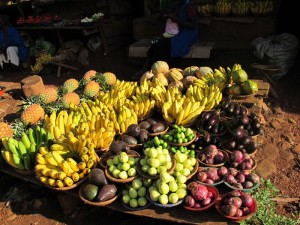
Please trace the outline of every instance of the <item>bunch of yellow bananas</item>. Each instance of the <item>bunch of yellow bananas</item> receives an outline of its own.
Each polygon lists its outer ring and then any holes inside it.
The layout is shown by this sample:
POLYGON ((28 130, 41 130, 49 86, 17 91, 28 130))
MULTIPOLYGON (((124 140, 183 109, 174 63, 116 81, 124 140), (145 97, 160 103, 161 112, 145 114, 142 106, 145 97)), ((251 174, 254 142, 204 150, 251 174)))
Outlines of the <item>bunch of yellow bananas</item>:
POLYGON ((114 128, 117 134, 118 133, 124 133, 126 132, 129 125, 138 123, 138 120, 137 113, 128 108, 127 106, 122 104, 119 104, 114 107, 114 111, 111 111, 109 115, 110 122, 111 120, 114 125, 114 128))
POLYGON ((98 97, 99 101, 108 106, 113 106, 119 103, 124 103, 124 102, 126 99, 127 98, 125 92, 127 90, 123 89, 116 89, 114 88, 107 92, 99 92, 99 96, 98 97))
POLYGON ((184 98, 176 99, 171 102, 167 102, 163 105, 162 112, 163 118, 168 122, 173 124, 173 123, 184 126, 193 123, 195 120, 201 113, 204 110, 205 106, 200 103, 195 101, 191 98, 183 97, 184 98))
POLYGON ((151 99, 151 98, 149 95, 145 94, 138 94, 140 95, 132 96, 132 101, 128 100, 125 103, 125 104, 131 111, 136 113, 137 115, 138 121, 141 121, 153 114, 155 106, 155 100, 151 99))
POLYGON ((209 86, 207 85, 203 87, 201 87, 197 85, 190 85, 186 92, 185 96, 192 102, 200 102, 200 105, 205 107, 203 108, 206 110, 208 110, 217 107, 217 106, 220 102, 222 99, 222 93, 218 86, 214 85, 209 86))
POLYGON ((163 103, 167 102, 166 95, 167 90, 165 86, 158 85, 156 86, 152 89, 151 95, 154 100, 155 100, 155 104, 157 109, 160 110, 162 109, 163 103))
POLYGON ((200 103, 204 105, 204 110, 210 110, 217 107, 221 101, 222 99, 222 93, 219 87, 215 85, 210 85, 212 86, 207 86, 207 87, 204 91, 204 96, 205 94, 204 100, 200 103))
POLYGON ((107 117, 110 115, 102 116, 99 114, 97 115, 93 115, 91 119, 89 120, 81 120, 79 124, 74 130, 74 136, 78 137, 83 135, 84 136, 91 139, 91 141, 90 142, 94 144, 95 149, 107 149, 114 139, 114 137, 116 133, 115 131, 113 122, 107 117))
POLYGON ((141 85, 136 86, 135 91, 135 95, 145 94, 150 95, 154 86, 155 86, 154 83, 153 83, 149 80, 145 80, 141 83, 139 84, 141 85))
POLYGON ((53 187, 57 187, 61 188, 66 186, 69 187, 75 183, 82 179, 89 174, 90 170, 96 165, 97 159, 93 143, 87 138, 83 136, 75 137, 72 132, 68 132, 68 137, 61 142, 54 143, 49 148, 46 146, 41 146, 36 156, 36 161, 35 170, 37 178, 44 184, 49 185, 53 187))
POLYGON ((127 98, 130 98, 134 93, 135 89, 138 84, 137 82, 130 82, 122 80, 123 81, 117 80, 114 86, 113 85, 113 89, 117 92, 122 91, 120 90, 124 91, 123 95, 127 98))
MULTIPOLYGON (((72 111, 68 112, 67 110, 62 110, 57 113, 56 111, 52 111, 52 112, 49 117, 46 113, 44 120, 43 127, 52 134, 55 139, 58 140, 63 137, 69 132, 77 126, 82 117, 82 113, 78 111, 72 111)), ((80 108, 82 107, 77 107, 80 108)))

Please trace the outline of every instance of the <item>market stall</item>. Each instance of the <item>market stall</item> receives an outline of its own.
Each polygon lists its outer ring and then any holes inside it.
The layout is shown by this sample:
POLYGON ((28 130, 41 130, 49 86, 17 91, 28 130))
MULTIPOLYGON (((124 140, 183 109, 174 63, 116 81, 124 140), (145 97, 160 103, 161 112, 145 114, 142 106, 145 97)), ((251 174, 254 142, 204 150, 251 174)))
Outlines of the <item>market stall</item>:
POLYGON ((37 97, 34 104, 28 95, 27 107, 23 108, 20 119, 24 126, 22 132, 10 129, 8 124, 2 123, 2 146, 3 166, 0 171, 56 191, 68 193, 79 197, 86 204, 97 207, 101 206, 136 215, 173 221, 178 223, 201 224, 205 223, 224 224, 231 220, 243 220, 253 215, 258 207, 255 200, 251 203, 243 203, 243 209, 234 209, 239 211, 239 217, 232 212, 225 217, 225 211, 220 210, 225 202, 220 199, 222 195, 238 189, 241 199, 259 188, 259 180, 253 172, 256 168, 255 153, 260 150, 255 142, 262 129, 260 121, 260 105, 268 94, 269 84, 259 80, 250 80, 240 64, 236 64, 232 67, 215 69, 192 66, 181 70, 177 68, 169 68, 165 62, 157 61, 152 67, 152 71, 144 75, 139 82, 126 82, 117 79, 116 75, 110 72, 100 73, 90 70, 78 81, 72 78, 65 81, 59 89, 51 88, 39 88, 33 95, 37 97), (216 172, 219 174, 206 180, 202 177, 216 172), (224 173, 224 169, 237 172, 224 173))

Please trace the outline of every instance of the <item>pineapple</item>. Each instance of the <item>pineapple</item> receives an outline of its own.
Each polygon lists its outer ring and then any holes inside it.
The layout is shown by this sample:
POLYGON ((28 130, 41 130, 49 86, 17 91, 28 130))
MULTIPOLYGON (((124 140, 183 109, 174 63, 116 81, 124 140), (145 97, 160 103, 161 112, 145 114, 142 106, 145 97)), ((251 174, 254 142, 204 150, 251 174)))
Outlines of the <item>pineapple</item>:
POLYGON ((3 138, 9 137, 13 137, 13 130, 10 126, 10 125, 4 122, 0 122, 0 141, 3 138))
POLYGON ((58 97, 58 90, 56 88, 52 87, 47 87, 49 88, 46 88, 44 92, 40 93, 38 96, 40 99, 41 103, 46 104, 51 103, 56 101, 58 97))
POLYGON ((44 118, 45 112, 41 105, 37 104, 32 104, 24 110, 21 114, 21 121, 25 124, 33 125, 37 124, 40 120, 44 118))
POLYGON ((84 94, 89 97, 93 97, 98 93, 100 89, 100 85, 95 81, 90 81, 89 83, 85 85, 84 90, 84 94))
POLYGON ((71 93, 68 93, 62 96, 61 101, 61 102, 63 106, 63 107, 68 108, 69 108, 70 103, 73 103, 75 105, 79 105, 80 101, 80 98, 78 94, 74 92, 69 92, 71 93))
POLYGON ((103 73, 103 75, 107 84, 110 85, 114 85, 116 82, 116 75, 114 73, 110 72, 107 72, 103 73))
POLYGON ((73 92, 79 87, 79 83, 76 79, 72 78, 67 80, 63 83, 62 88, 64 94, 68 93, 73 92))
POLYGON ((97 72, 94 70, 91 70, 87 71, 84 75, 82 79, 82 82, 85 86, 90 80, 91 82, 92 78, 96 76, 97 72))

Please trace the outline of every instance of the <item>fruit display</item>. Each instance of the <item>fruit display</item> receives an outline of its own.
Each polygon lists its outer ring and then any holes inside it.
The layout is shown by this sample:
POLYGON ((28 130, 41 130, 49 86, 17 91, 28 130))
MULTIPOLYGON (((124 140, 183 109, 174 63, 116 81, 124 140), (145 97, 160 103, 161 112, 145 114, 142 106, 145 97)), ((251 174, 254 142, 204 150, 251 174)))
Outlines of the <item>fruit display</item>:
POLYGON ((225 98, 220 106, 219 104, 219 108, 222 110, 221 113, 222 116, 231 118, 237 116, 241 115, 245 115, 248 113, 248 109, 245 106, 238 102, 232 101, 231 98, 226 98, 226 100, 225 98))
POLYGON ((222 183, 223 183, 224 179, 227 175, 228 174, 228 170, 227 167, 223 166, 219 167, 199 167, 194 177, 194 180, 199 183, 202 184, 210 186, 216 186, 222 183))
POLYGON ((227 186, 231 188, 231 189, 240 190, 244 192, 249 192, 259 187, 260 179, 260 178, 257 174, 247 171, 239 171, 234 168, 229 168, 228 171, 228 173, 226 177, 224 182, 227 186))
POLYGON ((123 206, 127 209, 134 210, 138 210, 143 209, 147 207, 151 204, 147 198, 146 199, 147 189, 152 184, 152 180, 150 179, 145 179, 140 177, 136 177, 132 182, 126 184, 125 187, 122 192, 121 197, 121 202, 123 206))
POLYGON ((189 210, 198 211, 203 211, 208 209, 212 206, 213 206, 216 201, 218 196, 219 196, 219 192, 217 188, 211 186, 207 186, 200 184, 196 182, 192 182, 188 184, 188 194, 184 199, 184 207, 189 210))
POLYGON ((114 182, 130 181, 134 179, 136 177, 137 173, 136 164, 138 163, 139 159, 140 158, 128 155, 126 152, 122 152, 118 155, 112 156, 107 160, 107 166, 105 170, 105 173, 108 178, 109 179, 114 182))
POLYGON ((87 180, 81 187, 79 193, 79 195, 82 201, 87 204, 98 206, 103 206, 111 203, 115 200, 116 200, 118 196, 121 192, 121 187, 115 184, 111 183, 109 183, 105 175, 105 172, 101 169, 97 168, 93 168, 90 172, 87 180))
POLYGON ((163 134, 163 138, 165 141, 169 141, 171 145, 178 146, 185 146, 191 143, 196 137, 196 135, 194 131, 190 128, 186 128, 182 126, 174 125, 172 129, 168 131, 164 136, 163 134))
POLYGON ((47 132, 43 127, 37 126, 33 128, 29 128, 27 133, 22 132, 20 140, 16 139, 12 137, 8 137, 2 138, 2 143, 4 147, 1 151, 2 156, 7 163, 14 168, 21 171, 33 171, 34 167, 35 167, 36 155, 40 146, 44 146, 52 142, 53 138, 51 133, 47 132))
POLYGON ((217 146, 213 145, 209 145, 202 151, 201 151, 197 154, 197 158, 199 159, 200 164, 202 164, 205 166, 219 167, 224 165, 228 160, 228 156, 226 152, 217 148, 217 146))
POLYGON ((256 81, 248 79, 248 75, 246 71, 243 69, 242 68, 240 64, 236 64, 237 66, 232 70, 231 75, 231 83, 227 88, 227 93, 232 96, 237 98, 241 97, 239 98, 249 95, 253 95, 257 93, 258 91, 258 86, 256 81))
POLYGON ((197 125, 197 129, 201 131, 202 130, 207 131, 211 134, 215 135, 216 136, 220 136, 226 134, 227 130, 227 125, 226 121, 221 119, 220 113, 216 110, 209 110, 211 111, 207 111, 202 114, 202 119, 200 120, 199 121, 197 125))
POLYGON ((1 152, 5 162, 19 171, 32 171, 35 178, 42 182, 46 187, 60 191, 67 190, 80 186, 79 196, 85 203, 97 206, 110 204, 118 198, 126 210, 140 210, 151 205, 167 208, 182 204, 190 210, 205 210, 214 204, 218 196, 218 185, 225 181, 232 187, 243 191, 254 190, 260 179, 251 172, 255 167, 254 152, 258 147, 255 141, 255 136, 261 134, 262 130, 257 114, 249 113, 247 108, 229 98, 223 99, 226 86, 237 79, 244 83, 244 77, 236 77, 234 72, 240 67, 237 63, 232 67, 213 69, 206 67, 191 66, 184 69, 170 68, 163 62, 157 62, 152 69, 154 80, 145 76, 143 81, 137 82, 120 81, 113 72, 100 73, 94 70, 88 70, 79 80, 69 77, 59 88, 47 87, 42 93, 25 100, 21 112, 22 129, 16 129, 18 125, 0 122, 1 152), (161 82, 163 74, 168 80, 168 85, 161 82), (182 82, 189 77, 190 81, 182 82))
POLYGON ((177 179, 172 175, 167 172, 161 172, 159 177, 148 189, 149 195, 147 196, 150 201, 156 206, 161 207, 173 207, 183 202, 184 198, 187 194, 186 185, 185 186, 185 181, 177 178, 177 179))
POLYGON ((235 150, 230 153, 228 162, 230 166, 239 170, 245 170, 249 171, 253 170, 256 166, 256 163, 253 157, 250 156, 250 155, 239 150, 235 150))
POLYGON ((241 192, 242 191, 235 190, 224 194, 220 197, 217 200, 215 206, 219 213, 232 220, 241 221, 239 220, 244 220, 248 218, 253 215, 256 211, 258 206, 256 201, 250 194, 241 192))
POLYGON ((96 165, 97 159, 96 153, 94 147, 88 143, 85 139, 81 138, 72 137, 72 140, 66 138, 58 142, 54 141, 54 143, 50 145, 40 146, 35 159, 36 163, 34 167, 37 179, 38 179, 44 184, 52 188, 63 188, 67 189, 76 186, 79 182, 83 182, 90 172, 96 165), (73 139, 76 140, 73 143, 73 139))
POLYGON ((162 171, 167 172, 172 172, 174 168, 176 163, 174 159, 169 152, 168 149, 161 147, 163 146, 160 146, 156 147, 149 147, 144 149, 144 157, 141 158, 139 162, 138 169, 138 173, 144 177, 157 178, 162 171))

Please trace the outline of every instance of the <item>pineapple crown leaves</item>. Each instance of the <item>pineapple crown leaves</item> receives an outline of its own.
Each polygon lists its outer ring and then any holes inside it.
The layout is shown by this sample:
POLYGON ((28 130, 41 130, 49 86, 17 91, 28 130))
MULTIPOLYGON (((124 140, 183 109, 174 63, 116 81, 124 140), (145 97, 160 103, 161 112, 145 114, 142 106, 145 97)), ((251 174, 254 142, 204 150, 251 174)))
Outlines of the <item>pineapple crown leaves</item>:
POLYGON ((27 132, 25 131, 27 130, 29 125, 25 123, 19 118, 18 118, 14 120, 10 125, 13 130, 13 134, 16 139, 20 139, 23 132, 27 132))
POLYGON ((20 104, 21 108, 19 111, 20 112, 24 111, 27 108, 31 105, 34 104, 38 104, 42 105, 42 102, 40 97, 36 95, 32 96, 31 96, 24 99, 23 97, 22 99, 22 103, 20 104))
POLYGON ((96 75, 90 80, 93 80, 97 82, 97 84, 98 82, 100 86, 100 90, 104 91, 105 92, 109 91, 111 89, 111 85, 108 84, 105 78, 102 73, 96 73, 96 75))

